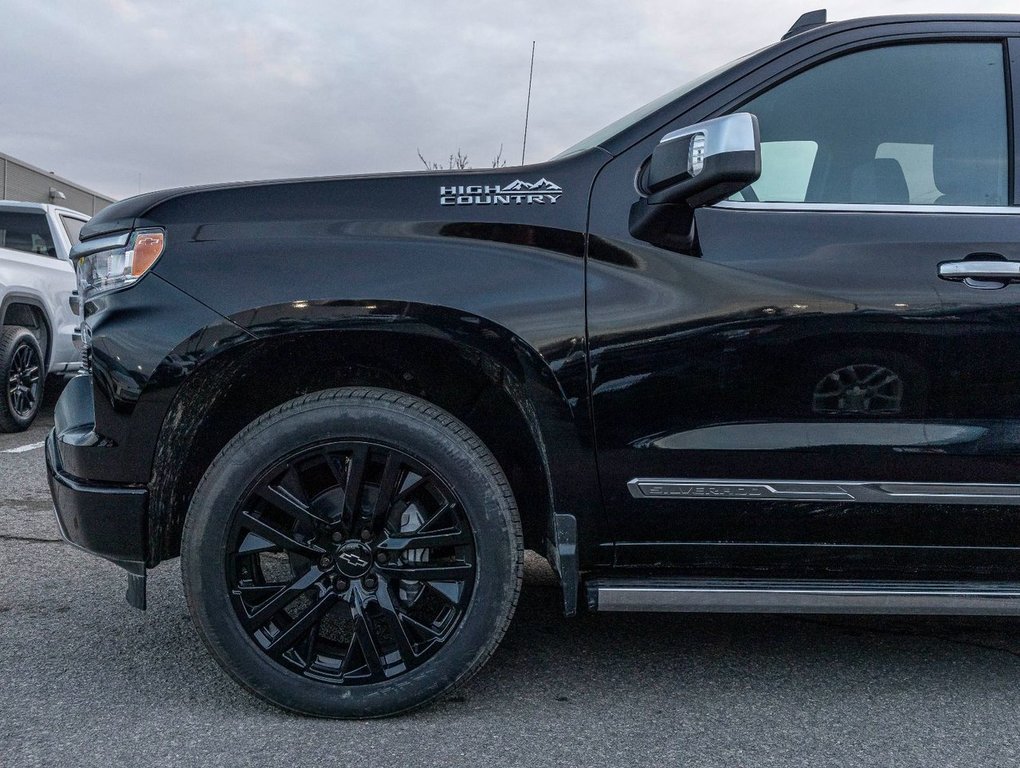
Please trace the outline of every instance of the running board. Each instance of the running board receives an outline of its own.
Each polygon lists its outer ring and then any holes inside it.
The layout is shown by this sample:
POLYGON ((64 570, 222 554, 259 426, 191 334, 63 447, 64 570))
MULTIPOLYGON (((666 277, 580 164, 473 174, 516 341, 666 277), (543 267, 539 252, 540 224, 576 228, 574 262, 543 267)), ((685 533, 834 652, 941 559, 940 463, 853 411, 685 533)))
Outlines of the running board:
POLYGON ((676 578, 672 579, 630 579, 597 579, 586 583, 588 606, 592 611, 623 611, 749 613, 985 615, 1020 616, 1020 582, 881 582, 820 580, 816 581, 676 578))

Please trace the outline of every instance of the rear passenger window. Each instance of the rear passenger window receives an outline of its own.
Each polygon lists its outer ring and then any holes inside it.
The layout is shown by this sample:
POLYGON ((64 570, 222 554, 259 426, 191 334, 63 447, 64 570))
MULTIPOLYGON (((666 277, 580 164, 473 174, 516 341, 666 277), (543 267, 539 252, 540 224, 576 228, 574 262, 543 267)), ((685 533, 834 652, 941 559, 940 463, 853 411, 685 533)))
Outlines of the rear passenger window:
POLYGON ((46 216, 42 213, 13 211, 0 211, 0 248, 4 248, 47 256, 56 257, 56 252, 46 216))
POLYGON ((996 43, 941 43, 901 45, 858 52, 827 62, 794 76, 739 108, 758 116, 762 143, 762 177, 736 198, 750 201, 979 206, 1008 205, 1008 166, 1006 94, 1002 46, 996 43))
POLYGON ((86 222, 80 219, 61 214, 60 219, 72 246, 80 244, 80 232, 86 222))

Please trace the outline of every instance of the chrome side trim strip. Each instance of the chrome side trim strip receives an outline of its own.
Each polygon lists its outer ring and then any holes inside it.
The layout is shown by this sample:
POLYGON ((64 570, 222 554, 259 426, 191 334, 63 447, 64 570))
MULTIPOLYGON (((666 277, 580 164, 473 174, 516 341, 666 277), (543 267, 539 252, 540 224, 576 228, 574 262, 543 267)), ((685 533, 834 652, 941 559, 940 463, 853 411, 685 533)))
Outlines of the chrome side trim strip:
POLYGON ((747 586, 738 583, 731 587, 716 585, 639 586, 606 584, 589 586, 589 603, 598 611, 701 612, 736 613, 911 614, 940 615, 1020 615, 1020 584, 1000 585, 927 585, 921 584, 869 588, 865 585, 820 585, 747 586))
POLYGON ((866 503, 915 503, 1020 505, 1020 484, 944 484, 889 482, 824 482, 802 481, 644 478, 636 478, 627 483, 632 497, 640 499, 668 499, 792 501, 828 501, 866 503))
POLYGON ((914 204, 823 203, 750 202, 744 201, 724 200, 710 207, 716 208, 742 210, 804 212, 890 213, 966 214, 997 215, 1020 215, 1020 206, 961 206, 914 204))

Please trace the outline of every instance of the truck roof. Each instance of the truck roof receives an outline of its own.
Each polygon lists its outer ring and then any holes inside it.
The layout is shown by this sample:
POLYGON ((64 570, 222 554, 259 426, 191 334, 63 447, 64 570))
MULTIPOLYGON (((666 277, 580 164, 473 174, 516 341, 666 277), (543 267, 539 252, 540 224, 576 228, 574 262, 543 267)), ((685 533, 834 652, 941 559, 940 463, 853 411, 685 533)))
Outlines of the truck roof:
POLYGON ((789 41, 796 45, 831 34, 851 30, 891 24, 909 24, 930 23, 934 24, 957 23, 1020 23, 1020 14, 979 14, 957 13, 931 14, 893 14, 870 16, 831 21, 827 19, 827 12, 823 9, 802 14, 775 45, 780 45, 789 41))
POLYGON ((0 200, 0 211, 14 211, 18 210, 31 209, 43 211, 51 211, 87 221, 90 217, 80 211, 52 204, 32 202, 8 200, 0 200))

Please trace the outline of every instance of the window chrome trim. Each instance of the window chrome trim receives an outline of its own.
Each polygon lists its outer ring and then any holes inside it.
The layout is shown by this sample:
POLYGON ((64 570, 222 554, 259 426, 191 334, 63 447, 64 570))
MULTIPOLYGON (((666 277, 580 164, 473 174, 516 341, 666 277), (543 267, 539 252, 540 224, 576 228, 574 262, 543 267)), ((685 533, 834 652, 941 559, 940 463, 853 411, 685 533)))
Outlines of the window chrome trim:
POLYGON ((754 202, 726 200, 715 204, 712 208, 741 210, 800 212, 889 213, 962 214, 979 215, 1020 215, 1020 206, 959 206, 912 204, 819 203, 754 202))
POLYGON ((639 499, 694 500, 801 501, 830 501, 846 503, 912 503, 1020 505, 1020 484, 928 483, 898 482, 861 482, 713 479, 637 478, 628 482, 628 489, 632 497, 639 499))

